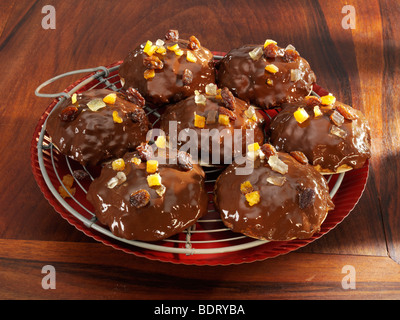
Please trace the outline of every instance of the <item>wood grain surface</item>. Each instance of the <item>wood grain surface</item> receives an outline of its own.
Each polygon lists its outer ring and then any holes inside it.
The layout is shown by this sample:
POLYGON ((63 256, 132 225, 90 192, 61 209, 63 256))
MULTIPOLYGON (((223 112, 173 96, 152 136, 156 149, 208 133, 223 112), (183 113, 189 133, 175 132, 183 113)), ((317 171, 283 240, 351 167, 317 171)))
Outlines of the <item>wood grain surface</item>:
MULTIPOLYGON (((215 1, 106 1, 7 0, 0 2, 0 69, 2 73, 0 91, 0 298, 7 299, 315 299, 400 299, 400 212, 399 207, 400 125, 400 99, 398 81, 400 74, 400 7, 397 1, 374 0, 330 1, 215 1), (266 38, 275 39, 280 44, 293 44, 310 63, 317 76, 317 83, 336 95, 337 99, 361 109, 370 121, 373 141, 369 177, 365 191, 357 206, 343 222, 322 238, 299 250, 277 258, 243 265, 211 267, 186 266, 147 260, 112 249, 86 236, 62 219, 42 195, 31 172, 30 161, 30 143, 38 120, 52 100, 35 97, 34 90, 45 80, 68 71, 110 64, 123 59, 129 51, 145 40, 161 38, 169 28, 178 29, 182 36, 196 35, 204 46, 212 50, 225 52, 247 43, 263 43, 266 38), (57 273, 57 289, 45 291, 41 285, 43 275, 40 271, 44 265, 53 265, 57 273), (44 5, 53 5, 56 10, 56 29, 44 30, 41 25, 44 5), (356 29, 344 29, 342 7, 351 4, 356 10, 356 29), (356 289, 344 289, 342 267, 352 265, 356 271, 356 289)), ((46 92, 60 92, 78 77, 68 77, 46 88, 46 92)))

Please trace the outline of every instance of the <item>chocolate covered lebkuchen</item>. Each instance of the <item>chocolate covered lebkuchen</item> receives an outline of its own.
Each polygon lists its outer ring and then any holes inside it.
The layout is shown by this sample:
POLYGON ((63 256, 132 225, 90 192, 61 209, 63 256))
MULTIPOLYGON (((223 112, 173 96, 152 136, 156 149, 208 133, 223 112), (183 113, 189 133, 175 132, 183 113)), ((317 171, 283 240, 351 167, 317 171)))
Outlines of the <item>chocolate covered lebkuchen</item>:
POLYGON ((171 142, 173 134, 180 134, 176 139, 176 147, 179 148, 186 144, 190 144, 191 151, 199 155, 199 161, 203 164, 209 165, 222 164, 230 164, 235 156, 246 154, 247 150, 247 145, 256 142, 262 144, 264 141, 264 135, 262 126, 264 119, 254 108, 242 100, 235 98, 227 88, 217 89, 216 84, 210 84, 206 86, 206 94, 197 94, 167 107, 161 118, 161 123, 160 127, 170 139, 171 142), (171 132, 175 129, 177 133, 171 132), (194 137, 191 133, 195 133, 194 137))
POLYGON ((245 164, 233 163, 220 175, 216 182, 215 189, 215 203, 225 225, 235 232, 242 233, 250 237, 266 240, 281 240, 304 239, 309 238, 319 231, 321 225, 328 213, 334 206, 329 194, 329 189, 326 181, 320 173, 307 163, 303 162, 301 156, 296 158, 286 153, 278 152, 270 145, 266 144, 258 148, 253 148, 253 152, 259 153, 255 158, 253 166, 248 174, 238 174, 238 170, 244 168, 245 164))
POLYGON ((282 105, 282 110, 271 122, 269 130, 270 136, 270 143, 279 151, 291 152, 296 151, 301 151, 318 171, 329 174, 342 172, 362 167, 371 156, 371 139, 369 126, 362 112, 338 101, 331 94, 320 98, 312 96, 307 97, 301 101, 294 103, 282 105))
POLYGON ((75 94, 70 98, 61 103, 50 115, 47 120, 46 129, 50 136, 54 145, 64 154, 84 165, 96 165, 105 160, 115 157, 119 157, 129 150, 136 148, 140 143, 146 139, 146 135, 149 129, 149 122, 143 108, 129 101, 126 96, 106 89, 95 89, 79 94, 75 94))
POLYGON ((112 233, 120 237, 131 240, 154 241, 164 239, 182 231, 192 225, 207 212, 208 198, 204 183, 205 179, 205 173, 199 165, 192 163, 190 155, 184 152, 178 152, 165 148, 165 141, 161 142, 157 141, 153 147, 145 143, 141 144, 135 152, 130 153, 105 165, 102 169, 100 176, 91 183, 87 195, 87 200, 93 205, 98 220, 109 227, 112 233), (158 148, 153 148, 156 144, 158 148))
POLYGON ((213 55, 209 50, 202 46, 199 40, 193 35, 187 40, 179 38, 179 34, 177 30, 169 30, 163 39, 158 39, 156 42, 148 41, 142 44, 132 51, 128 55, 120 66, 119 73, 124 89, 131 87, 136 89, 143 95, 147 102, 157 105, 162 105, 178 101, 194 94, 195 89, 203 93, 207 84, 215 82, 215 71, 213 59, 213 55))
POLYGON ((289 45, 285 49, 278 47, 276 42, 272 40, 266 40, 265 45, 245 45, 241 47, 233 49, 223 57, 219 64, 217 82, 219 87, 227 87, 232 91, 234 95, 242 99, 259 107, 266 109, 279 105, 286 102, 294 102, 299 100, 306 96, 311 92, 313 84, 316 80, 315 74, 311 69, 308 62, 303 58, 299 54, 293 46, 289 45))

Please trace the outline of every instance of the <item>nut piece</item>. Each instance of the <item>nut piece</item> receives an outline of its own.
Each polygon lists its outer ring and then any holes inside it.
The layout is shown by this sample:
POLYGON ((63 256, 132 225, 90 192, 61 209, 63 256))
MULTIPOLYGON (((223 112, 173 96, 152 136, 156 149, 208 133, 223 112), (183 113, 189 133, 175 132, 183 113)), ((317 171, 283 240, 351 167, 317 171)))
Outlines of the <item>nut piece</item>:
POLYGON ((276 58, 279 54, 280 49, 277 45, 277 44, 272 42, 267 45, 264 44, 264 56, 267 58, 276 58))
POLYGON ((309 116, 307 112, 304 108, 300 107, 294 112, 294 116, 297 122, 300 124, 307 120, 309 117, 309 116))
POLYGON ((128 100, 135 104, 139 107, 143 108, 145 105, 145 100, 138 90, 135 89, 131 87, 130 86, 127 90, 127 96, 128 100))
POLYGON ((223 100, 223 102, 226 108, 227 108, 230 110, 235 111, 236 105, 236 100, 231 91, 226 87, 224 87, 221 91, 221 96, 223 100))
POLYGON ((252 206, 258 204, 260 201, 260 195, 259 191, 255 191, 245 194, 245 197, 250 206, 252 206))
POLYGON ((190 171, 193 167, 192 158, 190 154, 186 152, 182 151, 179 151, 177 155, 177 161, 179 168, 185 171, 190 171))
POLYGON ((304 102, 305 101, 307 106, 309 106, 320 105, 321 103, 321 99, 319 97, 313 96, 307 96, 304 98, 304 102))
POLYGON ((201 48, 201 46, 200 42, 196 37, 192 35, 191 37, 190 35, 189 41, 188 48, 192 50, 197 50, 201 48))
POLYGON ((171 29, 169 30, 168 30, 165 36, 165 39, 168 40, 178 40, 179 38, 179 34, 178 30, 171 29))
POLYGON ((123 171, 125 168, 125 163, 124 159, 120 158, 115 160, 112 162, 112 169, 116 171, 123 171))
POLYGON ((205 126, 205 117, 195 114, 194 122, 194 126, 198 128, 204 128, 205 126))
POLYGON ((279 70, 279 69, 276 65, 272 64, 268 64, 267 66, 266 64, 265 70, 269 72, 270 73, 274 74, 278 72, 279 70))
POLYGON ((132 206, 136 208, 141 208, 145 206, 149 203, 150 199, 150 195, 148 191, 144 189, 141 189, 135 192, 130 195, 129 201, 131 205, 132 206))
POLYGON ((230 121, 235 121, 237 118, 235 114, 230 110, 224 107, 219 107, 218 110, 219 114, 225 115, 228 116, 230 121))
POLYGON ((251 181, 246 181, 242 183, 241 183, 240 187, 240 191, 245 195, 246 194, 254 191, 253 187, 250 182, 251 181))
POLYGON ((354 110, 353 111, 351 107, 341 104, 338 104, 336 107, 336 109, 345 119, 350 120, 355 120, 359 117, 358 116, 354 110))
POLYGON ((158 169, 158 161, 156 160, 148 160, 146 165, 146 169, 147 173, 155 173, 158 169))
POLYGON ((157 173, 153 173, 155 174, 148 175, 147 178, 147 182, 149 186, 150 187, 157 186, 161 186, 161 176, 157 173))
POLYGON ((118 115, 118 111, 113 111, 112 115, 113 119, 114 122, 117 123, 122 123, 123 121, 123 119, 118 115))
POLYGON ((109 94, 103 98, 103 102, 108 103, 106 104, 111 104, 111 105, 115 104, 117 96, 116 93, 111 93, 109 94))
POLYGON ((293 157, 300 163, 303 164, 307 164, 309 161, 307 157, 303 152, 299 151, 291 151, 290 154, 293 157))

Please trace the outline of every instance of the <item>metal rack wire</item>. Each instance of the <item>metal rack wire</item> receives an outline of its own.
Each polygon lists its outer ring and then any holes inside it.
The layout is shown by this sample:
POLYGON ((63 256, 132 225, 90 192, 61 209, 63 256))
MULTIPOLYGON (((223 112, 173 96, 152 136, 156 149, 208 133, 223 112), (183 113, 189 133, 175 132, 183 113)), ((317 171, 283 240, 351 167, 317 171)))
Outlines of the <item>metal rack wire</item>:
MULTIPOLYGON (((90 204, 85 201, 88 185, 95 178, 90 168, 80 166, 78 169, 85 171, 89 178, 85 183, 75 178, 77 189, 74 195, 70 194, 62 180, 63 175, 69 173, 74 176, 73 172, 77 169, 77 163, 62 155, 52 143, 46 132, 47 118, 56 107, 74 93, 82 89, 87 91, 99 88, 107 88, 118 92, 121 87, 120 79, 117 72, 119 64, 109 68, 101 67, 72 71, 53 78, 40 85, 35 92, 38 97, 55 98, 59 100, 47 117, 41 129, 37 144, 39 166, 44 180, 51 193, 63 207, 68 212, 83 223, 85 227, 90 228, 108 237, 136 247, 162 252, 174 253, 190 255, 197 254, 215 254, 231 252, 247 249, 262 245, 269 241, 253 239, 233 232, 223 224, 213 204, 213 187, 216 177, 222 169, 217 167, 203 167, 206 174, 206 184, 209 188, 209 210, 206 216, 198 220, 196 224, 179 234, 163 241, 154 242, 147 242, 123 239, 112 234, 108 228, 98 223, 96 216, 90 204), (65 93, 45 94, 40 92, 44 87, 64 77, 81 73, 90 74, 76 85, 68 88, 65 93), (62 198, 57 189, 59 185, 63 186, 69 195, 69 199, 62 198)), ((155 109, 146 108, 145 109, 154 126, 159 121, 161 114, 155 109)), ((344 172, 335 177, 336 181, 330 191, 331 197, 336 194, 344 177, 344 172)), ((329 175, 328 182, 333 177, 329 175)), ((221 58, 216 55, 216 59, 221 58)))

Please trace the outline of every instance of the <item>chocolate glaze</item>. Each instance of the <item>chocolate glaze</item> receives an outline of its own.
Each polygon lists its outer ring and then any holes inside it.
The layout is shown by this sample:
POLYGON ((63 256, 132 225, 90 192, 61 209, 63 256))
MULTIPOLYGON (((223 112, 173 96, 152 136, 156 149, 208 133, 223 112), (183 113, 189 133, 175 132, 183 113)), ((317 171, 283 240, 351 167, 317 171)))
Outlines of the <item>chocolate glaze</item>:
MULTIPOLYGON (((197 146, 199 153, 199 159, 209 164, 230 164, 235 156, 246 153, 247 149, 247 145, 257 142, 261 145, 264 141, 264 136, 262 124, 263 122, 263 116, 257 113, 257 122, 247 118, 244 112, 248 109, 249 105, 242 100, 235 98, 236 104, 236 108, 234 112, 236 119, 229 122, 228 126, 216 122, 211 124, 206 124, 203 130, 194 126, 195 113, 207 118, 207 114, 211 111, 218 111, 219 107, 223 106, 222 100, 207 96, 205 105, 201 104, 196 104, 194 96, 190 97, 175 104, 168 106, 161 118, 160 128, 169 136, 169 122, 174 120, 177 124, 177 133, 184 133, 186 129, 191 129, 196 131, 198 139, 197 146), (212 160, 213 148, 213 140, 209 138, 209 159, 204 159, 200 154, 202 149, 201 144, 202 135, 207 138, 212 129, 218 130, 217 139, 219 146, 216 153, 219 156, 216 162, 212 160), (234 143, 234 129, 242 129, 242 133, 236 143, 234 143), (230 136, 233 142, 226 145, 224 136, 230 136), (251 130, 255 138, 251 140, 251 136, 245 129, 251 130), (229 157, 225 157, 225 147, 226 153, 229 157)), ((184 135, 180 141, 178 138, 177 147, 179 148, 187 142, 190 141, 190 137, 184 135)))
POLYGON ((142 109, 136 105, 126 100, 123 95, 117 93, 117 99, 115 104, 107 106, 95 112, 91 111, 87 106, 87 103, 94 99, 101 99, 114 92, 106 89, 98 89, 85 92, 77 96, 77 102, 74 106, 79 106, 80 113, 73 121, 62 121, 60 115, 65 108, 72 105, 71 98, 62 103, 52 112, 47 121, 46 129, 52 139, 53 144, 64 154, 84 165, 95 165, 104 160, 114 157, 119 157, 129 150, 134 148, 146 139, 146 134, 149 128, 149 123, 142 109), (138 112, 142 115, 141 121, 137 122, 132 121, 129 115, 132 112, 138 112), (115 123, 113 120, 113 111, 118 111, 119 116, 123 119, 123 123, 115 123))
POLYGON ((141 44, 126 57, 120 67, 119 72, 120 77, 124 79, 124 89, 131 87, 136 89, 145 97, 146 101, 156 105, 161 105, 178 101, 193 94, 195 90, 203 92, 206 84, 215 82, 215 70, 213 62, 213 55, 209 50, 203 47, 196 50, 188 49, 189 41, 181 39, 176 40, 165 40, 164 48, 177 44, 185 53, 181 56, 177 56, 174 52, 167 49, 166 55, 162 55, 158 53, 153 54, 163 61, 163 68, 159 70, 155 70, 155 77, 151 79, 146 80, 143 75, 146 68, 143 64, 143 59, 149 56, 143 52, 145 44, 141 44), (193 77, 193 82, 187 85, 183 85, 182 78, 185 69, 191 70, 193 77), (196 63, 187 61, 186 56, 186 51, 190 51, 197 59, 196 63))
POLYGON ((232 50, 219 62, 217 82, 220 87, 227 87, 238 97, 244 100, 266 109, 274 106, 278 106, 285 102, 292 102, 297 101, 310 93, 312 89, 312 85, 316 80, 315 74, 311 69, 307 61, 301 57, 292 62, 286 62, 281 55, 274 58, 267 58, 263 55, 255 62, 248 53, 257 47, 263 47, 259 45, 246 45, 232 50), (275 64, 279 69, 278 73, 272 74, 265 70, 266 64, 275 64), (298 69, 301 73, 300 79, 296 81, 291 81, 291 69, 298 69), (266 83, 268 79, 273 80, 271 85, 266 83))
MULTIPOLYGON (((138 165, 131 163, 130 159, 139 154, 135 152, 126 154, 123 158, 126 164, 124 171, 126 178, 125 182, 111 189, 107 188, 107 182, 118 173, 112 169, 111 164, 106 164, 103 168, 99 177, 92 182, 88 190, 87 199, 94 206, 96 215, 102 224, 108 225, 113 234, 122 238, 146 241, 154 241, 164 239, 182 231, 192 225, 207 212, 208 198, 204 184, 205 174, 201 167, 195 164, 191 170, 186 171, 173 164, 160 164, 158 170, 162 180, 162 184, 167 188, 163 196, 158 195, 154 187, 149 187, 147 181, 146 162, 142 162, 138 165), (150 197, 150 202, 144 207, 136 208, 130 204, 130 194, 142 189, 148 190, 150 197)), ((167 159, 176 159, 176 153, 167 154, 167 159)))
POLYGON ((362 167, 367 159, 371 156, 370 146, 371 144, 370 129, 364 116, 360 111, 350 107, 357 115, 357 120, 347 120, 339 127, 346 132, 346 138, 341 138, 330 133, 331 128, 333 124, 329 117, 338 105, 343 103, 336 101, 332 108, 321 106, 322 116, 316 118, 314 115, 313 106, 308 106, 304 100, 293 104, 284 104, 281 111, 272 121, 270 125, 270 143, 279 151, 300 151, 304 153, 312 165, 321 167, 322 171, 331 172, 336 172, 340 166, 346 165, 355 169, 362 167), (310 116, 305 122, 299 124, 294 117, 293 114, 299 107, 303 107, 310 116))
POLYGON ((280 187, 267 182, 267 177, 281 175, 273 171, 264 160, 257 159, 254 164, 254 169, 250 175, 240 175, 236 173, 237 168, 245 166, 232 163, 217 179, 215 187, 215 203, 225 224, 235 232, 239 232, 251 237, 268 240, 278 240, 307 239, 320 230, 320 226, 326 216, 328 211, 333 209, 334 205, 329 195, 329 191, 325 178, 310 165, 301 164, 287 153, 278 153, 279 159, 288 164, 288 172, 284 175, 287 181, 280 187), (259 191, 261 201, 251 207, 240 190, 241 183, 249 180, 254 189, 259 191), (315 199, 312 205, 304 209, 300 209, 299 200, 301 190, 310 188, 315 191, 315 199))

